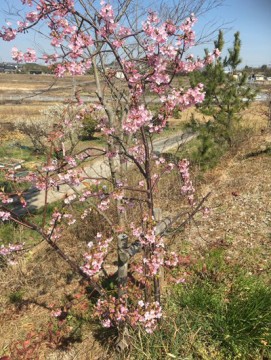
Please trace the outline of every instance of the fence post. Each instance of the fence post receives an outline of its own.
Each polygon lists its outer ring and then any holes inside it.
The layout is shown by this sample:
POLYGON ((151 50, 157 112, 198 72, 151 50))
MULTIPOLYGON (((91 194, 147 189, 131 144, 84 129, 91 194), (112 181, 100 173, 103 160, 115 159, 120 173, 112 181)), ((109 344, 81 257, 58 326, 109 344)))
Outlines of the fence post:
POLYGON ((128 241, 128 236, 125 234, 120 234, 118 237, 118 298, 120 298, 126 293, 126 289, 128 273, 128 259, 129 259, 127 255, 128 241))
MULTIPOLYGON (((161 290, 163 286, 164 275, 164 271, 163 266, 160 266, 159 270, 159 274, 155 276, 154 281, 154 296, 156 302, 157 300, 160 304, 161 290)), ((154 208, 154 219, 156 223, 155 231, 155 235, 157 235, 159 236, 161 224, 162 218, 162 210, 159 208, 154 208)))

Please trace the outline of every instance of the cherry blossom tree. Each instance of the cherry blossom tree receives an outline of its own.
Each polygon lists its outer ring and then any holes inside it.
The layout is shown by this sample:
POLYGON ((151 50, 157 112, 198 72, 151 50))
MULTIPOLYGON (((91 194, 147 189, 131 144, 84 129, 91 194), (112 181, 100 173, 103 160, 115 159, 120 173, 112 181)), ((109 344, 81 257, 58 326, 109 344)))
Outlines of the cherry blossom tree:
MULTIPOLYGON (((18 22, 16 28, 9 24, 3 26, 0 35, 3 40, 10 41, 41 24, 46 27, 53 51, 42 55, 43 62, 53 66, 56 77, 81 75, 93 71, 96 87, 96 101, 85 103, 78 93, 68 106, 73 114, 72 118, 65 113, 48 134, 48 159, 42 168, 19 179, 13 171, 6 172, 6 178, 14 183, 15 189, 13 194, 0 192, 2 202, 0 214, 2 221, 14 221, 36 231, 75 271, 88 280, 93 287, 100 295, 95 311, 105 327, 129 325, 142 325, 148 333, 154 331, 162 317, 161 300, 161 268, 169 270, 178 266, 181 261, 180 256, 169 249, 164 239, 169 228, 179 228, 185 224, 198 212, 202 210, 204 199, 197 199, 189 172, 189 162, 185 159, 175 163, 166 161, 160 154, 155 153, 153 143, 154 136, 163 132, 168 120, 176 109, 183 110, 204 101, 204 89, 201 83, 187 89, 179 86, 176 77, 201 69, 220 55, 217 48, 203 59, 196 58, 189 52, 196 40, 193 27, 197 20, 193 13, 179 24, 172 18, 162 20, 153 10, 147 13, 141 24, 132 25, 129 15, 130 0, 115 4, 68 0, 21 0, 24 8, 29 8, 24 20, 18 22), (82 222, 93 211, 97 212, 104 223, 109 226, 103 234, 97 225, 97 235, 89 240, 87 250, 79 264, 61 249, 59 242, 67 227, 78 221, 74 213, 75 205, 79 202, 85 205, 80 217, 82 222), (27 210, 28 206, 25 196, 15 188, 19 181, 28 181, 44 193, 44 220, 41 226, 20 217, 11 204, 16 193, 23 207, 27 210), (106 148, 89 148, 71 152, 67 145, 67 134, 77 130, 86 114, 96 119, 107 143, 106 148), (173 215, 164 219, 162 206, 159 202, 158 185, 171 171, 179 175, 180 209, 173 215), (118 256, 118 293, 109 296, 101 284, 101 276, 107 276, 104 264, 111 254, 116 254, 116 247, 118 256), (57 187, 68 185, 71 189, 63 200, 63 205, 56 209, 50 221, 46 223, 46 210, 48 203, 48 194, 57 187), (108 171, 97 171, 95 163, 99 157, 107 165, 108 171), (137 176, 129 177, 130 169, 137 176)), ((12 58, 18 62, 35 62, 38 56, 32 48, 24 52, 14 46, 12 50, 12 58)), ((2 249, 2 253, 11 251, 2 249)))

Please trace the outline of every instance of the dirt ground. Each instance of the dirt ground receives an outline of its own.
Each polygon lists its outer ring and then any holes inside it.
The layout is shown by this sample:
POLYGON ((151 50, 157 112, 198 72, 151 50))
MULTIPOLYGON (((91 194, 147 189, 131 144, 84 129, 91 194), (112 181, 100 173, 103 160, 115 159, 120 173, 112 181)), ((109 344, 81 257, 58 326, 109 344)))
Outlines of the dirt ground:
POLYGON ((207 204, 211 211, 209 217, 204 220, 196 220, 196 224, 190 228, 187 234, 187 239, 203 248, 208 248, 215 244, 222 244, 227 248, 228 258, 233 262, 250 264, 252 272, 263 271, 267 273, 270 268, 271 245, 270 241, 271 231, 271 167, 270 154, 266 153, 266 149, 271 149, 271 134, 267 133, 251 138, 233 158, 226 158, 213 171, 206 175, 202 190, 203 194, 211 191, 211 196, 207 204))

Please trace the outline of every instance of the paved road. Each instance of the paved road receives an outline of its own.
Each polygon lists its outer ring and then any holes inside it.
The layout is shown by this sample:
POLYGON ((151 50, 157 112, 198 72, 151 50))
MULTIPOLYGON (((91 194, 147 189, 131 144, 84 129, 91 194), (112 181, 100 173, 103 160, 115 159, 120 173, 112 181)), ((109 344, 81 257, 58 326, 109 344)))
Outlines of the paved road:
POLYGON ((195 137, 195 134, 180 132, 176 133, 178 134, 165 138, 159 139, 155 141, 154 142, 154 151, 158 153, 161 153, 166 152, 180 145, 184 144, 189 141, 194 137, 195 137))
MULTIPOLYGON (((196 135, 180 132, 175 135, 165 138, 159 139, 154 141, 154 149, 155 153, 159 154, 165 152, 189 141, 196 135)), ((110 176, 110 171, 107 160, 101 159, 94 162, 91 167, 85 168, 86 174, 90 177, 102 177, 106 178, 110 176)), ((28 204, 28 210, 32 211, 41 207, 44 206, 45 198, 45 191, 38 191, 34 188, 25 193, 25 198, 28 204)), ((52 203, 74 193, 74 192, 69 185, 61 185, 59 191, 50 190, 47 195, 47 199, 48 203, 52 203)), ((14 210, 19 214, 24 213, 24 209, 21 209, 21 206, 15 206, 14 210)), ((82 183, 80 186, 76 187, 76 190, 80 192, 86 189, 82 183)))
MULTIPOLYGON (((20 101, 27 102, 31 102, 35 101, 42 102, 47 102, 45 103, 53 102, 55 103, 56 101, 61 102, 66 102, 68 98, 67 96, 53 96, 41 94, 39 95, 33 95, 33 93, 27 93, 23 95, 0 95, 0 102, 22 102, 20 101)), ((264 93, 259 93, 254 100, 263 102, 268 100, 269 99, 269 95, 264 93)), ((81 96, 81 98, 85 103, 92 102, 90 103, 98 101, 96 96, 81 96)), ((161 100, 157 99, 152 99, 151 97, 147 97, 147 101, 159 102, 161 100)))

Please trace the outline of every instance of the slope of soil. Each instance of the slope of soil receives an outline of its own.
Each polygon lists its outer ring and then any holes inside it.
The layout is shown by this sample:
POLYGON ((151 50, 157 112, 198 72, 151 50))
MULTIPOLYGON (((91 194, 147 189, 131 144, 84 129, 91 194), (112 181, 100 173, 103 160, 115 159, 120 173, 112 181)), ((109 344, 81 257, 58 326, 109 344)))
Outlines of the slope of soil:
POLYGON ((227 249, 229 260, 251 267, 252 272, 262 271, 267 272, 270 267, 271 244, 270 239, 271 233, 271 136, 268 132, 252 138, 232 157, 225 158, 216 169, 206 175, 203 189, 205 193, 211 190, 211 196, 208 202, 211 211, 209 217, 202 221, 196 221, 196 226, 191 226, 188 233, 189 240, 207 249, 216 244, 224 245, 227 249))

